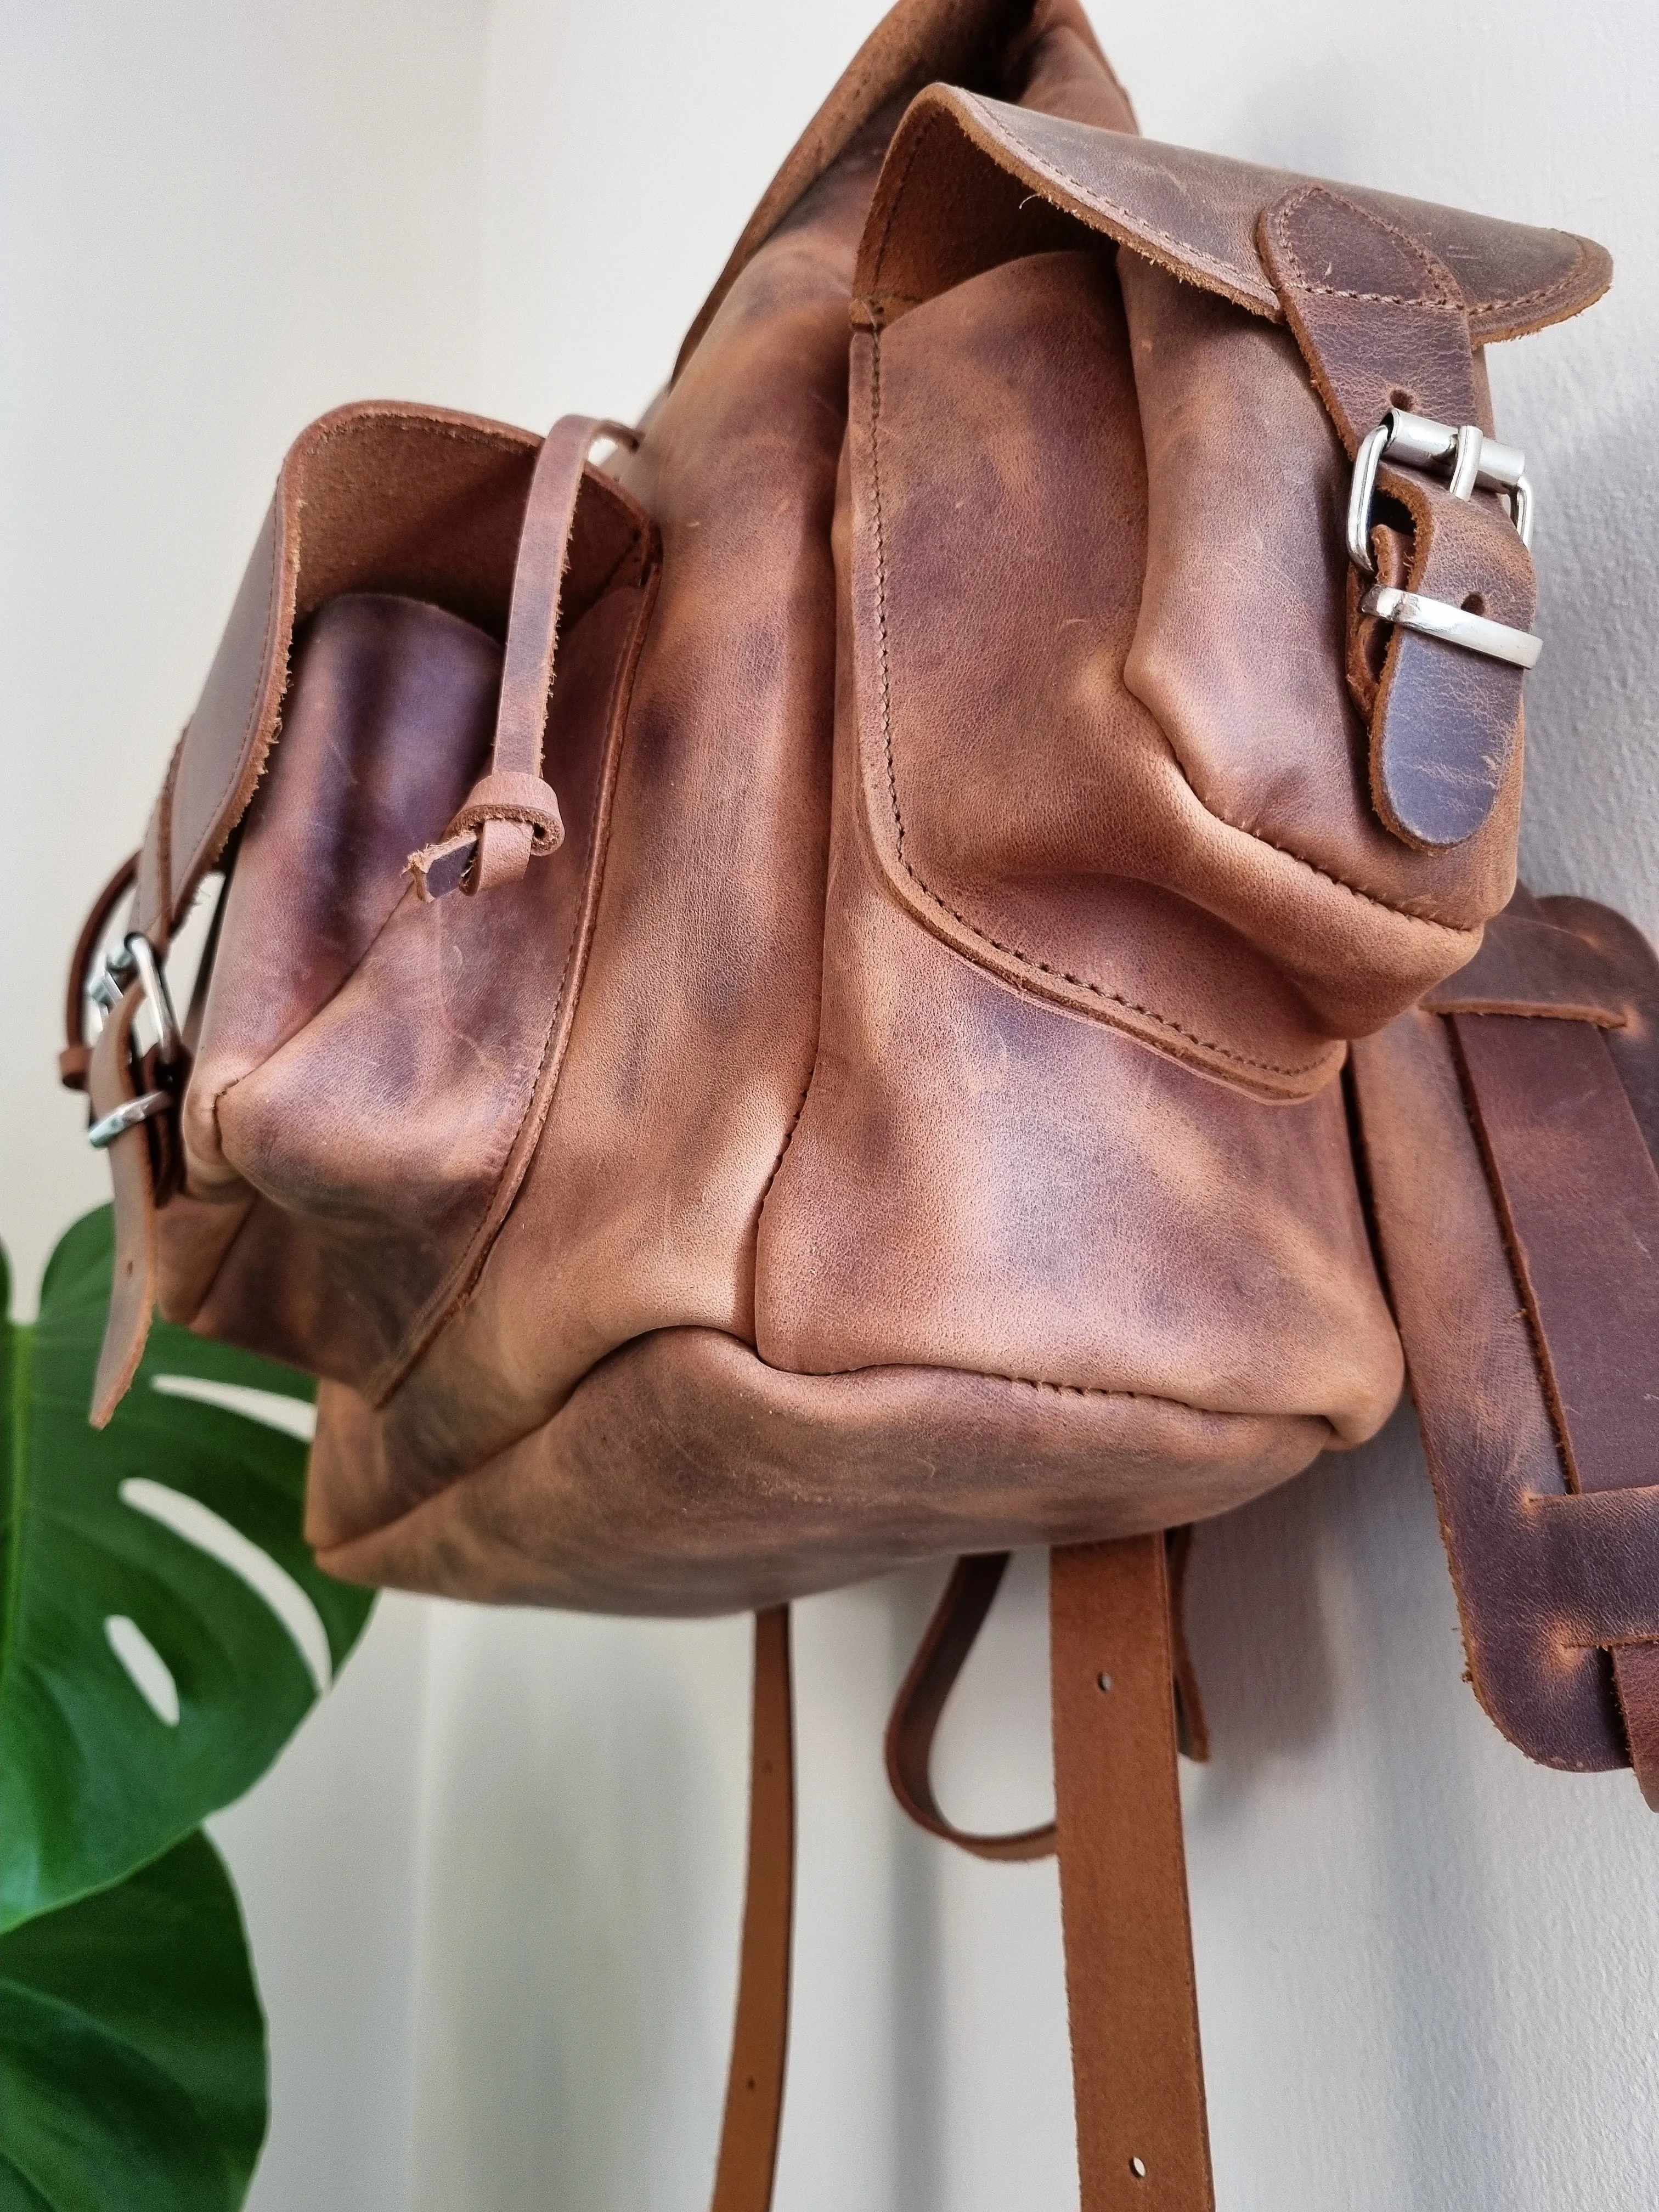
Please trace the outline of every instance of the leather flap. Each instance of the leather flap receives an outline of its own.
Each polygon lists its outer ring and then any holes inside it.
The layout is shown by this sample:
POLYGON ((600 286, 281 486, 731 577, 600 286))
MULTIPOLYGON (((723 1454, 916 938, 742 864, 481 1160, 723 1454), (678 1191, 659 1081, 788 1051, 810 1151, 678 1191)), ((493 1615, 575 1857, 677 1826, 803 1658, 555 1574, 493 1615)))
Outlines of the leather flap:
MULTIPOLYGON (((1278 294, 1257 251, 1257 219, 1304 180, 1289 173, 1145 140, 936 83, 913 102, 890 149, 861 246, 856 291, 890 317, 1000 260, 1053 243, 1041 228, 1051 210, 1083 222, 1178 276, 1273 322, 1285 319, 1278 294)), ((1343 196, 1427 246, 1462 289, 1475 344, 1524 334, 1572 315, 1596 300, 1612 281, 1611 258, 1601 246, 1567 233, 1516 225, 1377 191, 1341 187, 1343 196)))
MULTIPOLYGON (((451 410, 371 401, 339 409, 311 423, 291 447, 210 671, 147 833, 134 921, 161 950, 252 799, 278 732, 295 631, 324 602, 346 592, 384 592, 436 604, 500 638, 507 629, 521 519, 540 441, 533 433, 451 410)), ((590 467, 583 482, 601 496, 585 499, 566 589, 574 616, 649 524, 623 489, 590 467)))

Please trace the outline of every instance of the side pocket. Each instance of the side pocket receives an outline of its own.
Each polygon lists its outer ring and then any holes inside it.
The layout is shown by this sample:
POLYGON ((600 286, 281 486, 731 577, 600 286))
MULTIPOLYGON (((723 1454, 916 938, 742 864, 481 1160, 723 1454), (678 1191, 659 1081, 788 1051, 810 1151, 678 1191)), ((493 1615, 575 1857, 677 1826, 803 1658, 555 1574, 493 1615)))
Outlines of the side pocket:
POLYGON ((418 902, 403 867, 407 852, 442 830, 487 754, 499 683, 500 647, 444 610, 410 600, 358 594, 323 609, 297 654, 283 735, 237 861, 188 1107, 193 1186, 244 1187, 258 1198, 194 1319, 205 1332, 266 1350, 380 1399, 390 1390, 477 1278, 533 1152, 560 1071, 592 927, 629 688, 656 580, 635 563, 585 605, 562 637, 545 739, 564 804, 564 845, 486 896, 418 902))

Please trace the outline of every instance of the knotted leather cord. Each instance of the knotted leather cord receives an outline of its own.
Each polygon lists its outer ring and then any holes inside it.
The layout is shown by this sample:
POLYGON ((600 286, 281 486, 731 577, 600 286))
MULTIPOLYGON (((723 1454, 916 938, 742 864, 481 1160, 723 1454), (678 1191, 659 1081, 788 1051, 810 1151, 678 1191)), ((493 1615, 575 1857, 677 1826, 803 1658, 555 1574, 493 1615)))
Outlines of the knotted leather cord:
POLYGON ((522 878, 532 854, 550 854, 563 840, 556 793, 542 775, 544 738, 557 644, 561 594, 588 455, 605 439, 634 449, 639 434, 629 427, 601 418, 569 416, 556 422, 544 441, 533 471, 520 529, 501 683, 500 701, 490 762, 439 841, 411 855, 408 866, 422 898, 438 898, 459 887, 471 893, 522 878))

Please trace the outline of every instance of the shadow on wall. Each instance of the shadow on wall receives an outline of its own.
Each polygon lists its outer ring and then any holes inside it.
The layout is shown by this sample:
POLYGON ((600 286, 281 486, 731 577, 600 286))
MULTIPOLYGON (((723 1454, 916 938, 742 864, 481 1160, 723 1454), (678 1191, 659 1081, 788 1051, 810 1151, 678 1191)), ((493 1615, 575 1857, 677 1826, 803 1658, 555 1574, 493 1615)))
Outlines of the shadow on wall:
POLYGON ((1651 410, 1628 401, 1613 415, 1586 416, 1571 390, 1565 362, 1540 392, 1527 392, 1534 416, 1547 404, 1553 433, 1539 502, 1540 630, 1547 647, 1528 685, 1528 765, 1522 836, 1522 872, 1539 892, 1571 891, 1620 906, 1651 936, 1659 935, 1659 884, 1652 854, 1651 801, 1654 782, 1650 703, 1659 689, 1659 629, 1653 622, 1653 519, 1659 487, 1659 453, 1651 410))
POLYGON ((1214 1760, 1186 1790, 1196 1937, 1219 2174, 1235 2168, 1249 2203, 1295 2142, 1298 2191, 1279 2204, 1344 2204, 1358 2212, 1427 2212, 1534 2203, 1505 2056, 1504 1986, 1492 1939, 1493 1892, 1481 1769, 1519 1756, 1498 1741, 1466 1685, 1453 1597, 1410 1403, 1369 1447, 1321 1460, 1309 1474, 1201 1531, 1193 1551, 1188 1627, 1211 1718, 1214 1760))

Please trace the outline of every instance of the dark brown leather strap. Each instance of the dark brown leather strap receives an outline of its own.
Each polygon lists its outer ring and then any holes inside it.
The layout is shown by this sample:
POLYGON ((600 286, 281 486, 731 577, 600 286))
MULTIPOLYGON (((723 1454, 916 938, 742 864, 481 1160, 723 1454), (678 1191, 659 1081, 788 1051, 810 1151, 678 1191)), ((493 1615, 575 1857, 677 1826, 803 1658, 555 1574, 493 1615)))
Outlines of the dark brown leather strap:
POLYGON ((422 898, 437 898, 459 887, 472 893, 521 878, 533 854, 550 854, 563 840, 556 793, 542 775, 543 744, 557 643, 562 590, 588 455, 595 445, 607 439, 633 449, 639 439, 633 429, 607 420, 573 416, 557 421, 544 441, 535 465, 520 530, 491 763, 438 842, 412 854, 408 866, 422 898))
POLYGON ((794 1843, 793 1710, 788 1608, 785 1605, 756 1615, 749 1854, 737 2006, 724 2116, 711 2212, 766 2212, 771 2203, 785 2083, 791 1972, 794 1843))
POLYGON ((957 1561, 895 1701, 884 1741, 889 1783, 902 1809, 921 1827, 978 1857, 1000 1861, 1024 1861, 1051 1855, 1057 1847, 1053 1821, 1021 1832, 994 1835, 965 1832, 950 1822, 939 1808, 933 1785, 930 1765, 933 1738, 946 1701, 981 1631, 1007 1567, 1008 1553, 967 1556, 957 1561))
MULTIPOLYGON (((89 1417, 94 1429, 106 1425, 136 1373, 145 1347, 156 1296, 158 1263, 154 1174, 149 1125, 140 1121, 116 1136, 106 1150, 112 1170, 115 1254, 111 1296, 89 1417)), ((138 1097, 134 1069, 133 1026, 143 1000, 142 988, 135 983, 110 1014, 93 1050, 87 1085, 94 1121, 138 1097)))
POLYGON ((1437 1495, 1475 1694, 1506 1736, 1541 1763, 1581 1771, 1632 1764, 1650 1803, 1659 1798, 1659 1493, 1653 1467, 1653 1407, 1659 1399, 1659 1178, 1653 1164, 1659 1082, 1659 964, 1632 928, 1583 901, 1537 902, 1521 890, 1470 966, 1383 1031, 1354 1047, 1353 1079, 1377 1231, 1437 1495))
MULTIPOLYGON (((1518 1279, 1536 1334, 1540 1367, 1573 1492, 1582 1494, 1654 1485, 1655 1408, 1659 1406, 1659 1177, 1600 1030, 1588 1024, 1461 1014, 1451 1018, 1470 1103, 1518 1279)), ((1659 1642, 1607 1638, 1633 1767, 1647 1802, 1659 1810, 1659 1642)))
POLYGON ((66 984, 64 1017, 65 1044, 58 1057, 59 1079, 64 1087, 78 1092, 86 1091, 93 1050, 84 1039, 84 997, 88 972, 121 897, 131 888, 137 875, 140 856, 137 851, 125 859, 100 890, 88 913, 72 953, 66 984))
POLYGON ((1212 2212, 1213 2199, 1190 1935, 1178 1784, 1164 1539, 1154 1534, 1054 1551, 1051 1564, 1052 1699, 1061 1901, 1083 2212, 1212 2212))

